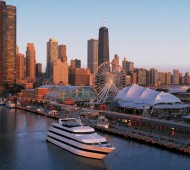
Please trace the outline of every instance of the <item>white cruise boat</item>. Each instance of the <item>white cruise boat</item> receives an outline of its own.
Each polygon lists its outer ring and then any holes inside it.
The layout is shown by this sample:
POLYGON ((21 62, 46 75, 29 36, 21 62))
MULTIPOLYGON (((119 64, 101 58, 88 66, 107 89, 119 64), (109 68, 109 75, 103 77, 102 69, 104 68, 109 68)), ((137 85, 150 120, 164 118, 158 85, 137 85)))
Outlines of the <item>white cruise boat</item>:
POLYGON ((80 120, 73 118, 67 118, 65 119, 59 119, 59 123, 54 123, 50 126, 48 131, 46 140, 75 154, 78 155, 91 158, 99 159, 103 159, 108 153, 112 152, 115 148, 103 137, 97 134, 93 128, 81 124, 80 120))
POLYGON ((9 100, 6 104, 6 107, 11 109, 17 107, 14 105, 16 104, 10 101, 9 100))

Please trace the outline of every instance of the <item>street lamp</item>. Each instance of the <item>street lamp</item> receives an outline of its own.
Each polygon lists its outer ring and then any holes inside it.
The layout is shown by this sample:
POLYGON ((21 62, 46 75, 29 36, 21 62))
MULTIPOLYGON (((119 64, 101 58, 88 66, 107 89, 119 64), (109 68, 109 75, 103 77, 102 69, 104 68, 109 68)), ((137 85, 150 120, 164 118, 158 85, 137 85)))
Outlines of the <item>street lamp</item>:
POLYGON ((173 142, 173 137, 175 133, 175 129, 173 128, 171 128, 171 134, 172 140, 173 142))

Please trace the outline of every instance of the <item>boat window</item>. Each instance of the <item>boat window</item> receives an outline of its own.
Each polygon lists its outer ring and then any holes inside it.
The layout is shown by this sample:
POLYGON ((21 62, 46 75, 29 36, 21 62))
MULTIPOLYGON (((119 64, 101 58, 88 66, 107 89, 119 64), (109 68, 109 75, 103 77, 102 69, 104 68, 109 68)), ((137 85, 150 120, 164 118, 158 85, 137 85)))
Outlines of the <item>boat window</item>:
POLYGON ((66 136, 62 134, 60 134, 56 132, 49 130, 49 132, 50 132, 57 135, 65 138, 68 139, 78 142, 83 144, 90 145, 99 145, 97 146, 105 144, 109 144, 107 141, 98 143, 98 142, 89 143, 83 142, 73 138, 66 136))
POLYGON ((68 130, 55 126, 53 126, 53 127, 63 131, 68 132, 74 134, 94 134, 95 132, 96 131, 84 132, 76 132, 68 130))
POLYGON ((77 127, 81 126, 80 122, 75 119, 71 119, 67 120, 61 120, 62 126, 71 127, 77 127))

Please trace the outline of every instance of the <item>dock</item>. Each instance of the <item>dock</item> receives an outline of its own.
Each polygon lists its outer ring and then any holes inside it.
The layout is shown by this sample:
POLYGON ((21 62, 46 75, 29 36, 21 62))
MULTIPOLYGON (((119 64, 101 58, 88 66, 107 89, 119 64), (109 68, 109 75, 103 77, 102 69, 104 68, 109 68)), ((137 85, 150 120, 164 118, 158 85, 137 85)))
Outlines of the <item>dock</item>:
MULTIPOLYGON (((121 126, 110 126, 109 128, 105 128, 101 126, 99 126, 89 121, 85 122, 85 123, 94 128, 95 130, 114 135, 122 137, 126 139, 132 140, 145 144, 157 147, 164 149, 169 150, 173 152, 180 153, 185 155, 190 156, 190 146, 184 146, 184 145, 180 143, 179 139, 174 138, 169 136, 165 136, 152 133, 146 132, 142 130, 138 130, 134 128, 118 128, 121 126)), ((26 107, 20 106, 15 107, 18 109, 19 109, 34 113, 40 115, 49 117, 55 119, 59 119, 64 117, 60 115, 53 115, 42 112, 39 112, 26 107)))
POLYGON ((184 146, 179 143, 176 143, 174 139, 169 137, 168 138, 160 136, 159 138, 157 135, 151 134, 145 133, 147 132, 140 131, 134 130, 136 129, 125 131, 127 130, 121 130, 113 128, 106 128, 91 124, 89 125, 98 131, 99 131, 110 134, 115 135, 128 139, 132 140, 145 144, 165 149, 178 153, 182 153, 182 154, 190 156, 190 147, 188 147, 184 146))

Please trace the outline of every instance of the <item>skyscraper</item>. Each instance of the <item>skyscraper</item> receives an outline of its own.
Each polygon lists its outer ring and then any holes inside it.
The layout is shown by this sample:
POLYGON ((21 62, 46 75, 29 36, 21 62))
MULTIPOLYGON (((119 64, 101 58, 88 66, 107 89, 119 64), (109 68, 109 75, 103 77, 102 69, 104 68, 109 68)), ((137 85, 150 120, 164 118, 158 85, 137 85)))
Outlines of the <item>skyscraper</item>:
POLYGON ((35 70, 36 72, 36 67, 35 52, 35 48, 33 43, 27 43, 26 58, 26 76, 30 78, 33 83, 34 83, 36 79, 36 75, 35 70))
POLYGON ((47 65, 46 72, 47 78, 51 78, 53 74, 53 65, 52 67, 54 60, 55 62, 58 58, 58 41, 57 43, 56 39, 52 38, 47 42, 47 65))
POLYGON ((146 76, 147 70, 142 68, 138 69, 136 71, 137 75, 136 73, 137 77, 137 84, 142 86, 146 86, 147 80, 146 81, 146 76))
POLYGON ((173 72, 173 83, 174 85, 178 85, 179 83, 179 70, 178 69, 174 69, 173 72))
POLYGON ((59 60, 53 62, 53 72, 52 81, 55 85, 56 84, 68 85, 68 63, 67 61, 63 62, 59 59, 59 60))
POLYGON ((126 64, 126 73, 128 74, 130 72, 134 71, 134 62, 132 62, 128 61, 126 64))
POLYGON ((75 68, 81 68, 81 60, 75 59, 75 68))
POLYGON ((126 72, 127 62, 128 62, 127 58, 124 58, 123 62, 122 60, 122 70, 123 68, 126 72))
POLYGON ((16 79, 18 80, 24 78, 24 54, 18 53, 16 57, 16 79))
POLYGON ((108 32, 108 28, 104 26, 102 26, 99 30, 99 34, 98 49, 98 66, 105 62, 108 62, 109 60, 109 41, 108 32))
POLYGON ((41 78, 42 76, 42 64, 40 63, 36 63, 36 78, 41 78))
POLYGON ((171 80, 172 74, 170 72, 167 72, 165 73, 165 77, 166 83, 164 84, 169 85, 171 84, 171 80))
POLYGON ((91 40, 88 40, 88 45, 87 49, 88 47, 87 52, 88 53, 87 56, 88 56, 87 61, 87 66, 90 70, 91 74, 93 74, 97 71, 98 67, 98 40, 93 39, 89 39, 91 40))
POLYGON ((159 85, 165 85, 166 83, 166 81, 165 72, 158 72, 158 77, 159 85))
POLYGON ((114 59, 112 61, 113 66, 113 70, 118 71, 119 71, 119 56, 116 54, 115 53, 114 59))
POLYGON ((179 82, 180 86, 182 83, 183 85, 185 81, 183 73, 179 73, 179 82))
POLYGON ((149 72, 150 76, 150 85, 157 85, 158 79, 158 73, 157 69, 153 68, 152 69, 151 68, 149 72))
POLYGON ((1 86, 5 83, 6 83, 10 84, 15 83, 16 77, 15 73, 16 67, 15 69, 16 51, 16 8, 15 6, 5 5, 7 4, 3 1, 0 1, 0 86, 1 86))
POLYGON ((59 45, 58 48, 58 57, 62 62, 66 62, 67 60, 66 47, 66 45, 59 45))
POLYGON ((189 85, 190 83, 190 72, 186 72, 185 75, 185 84, 189 85))

